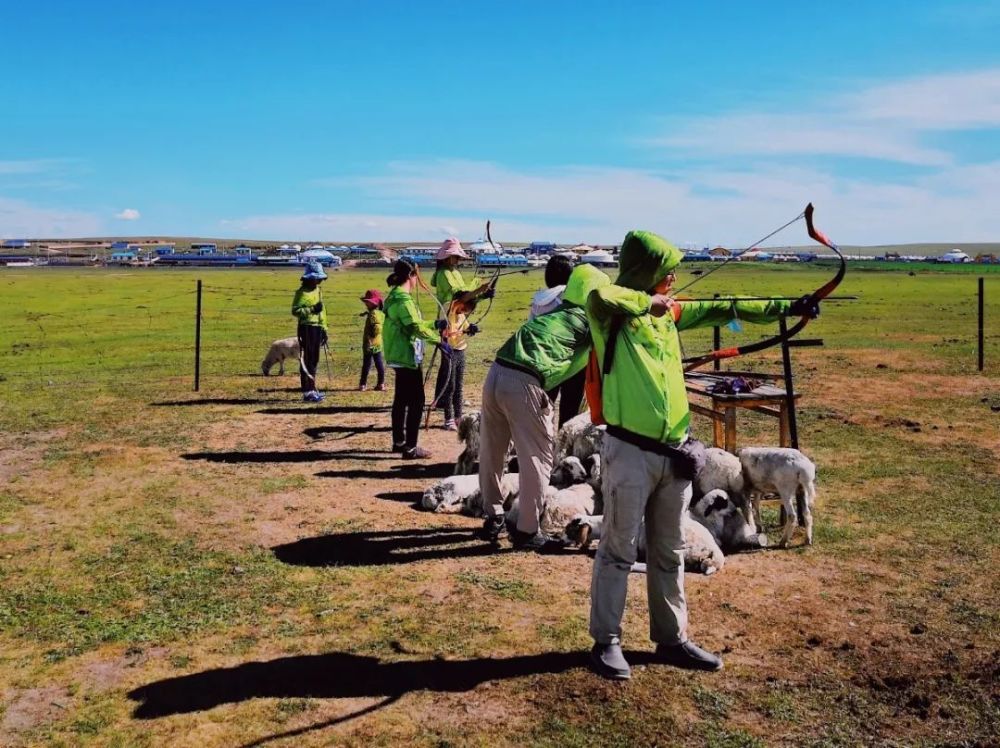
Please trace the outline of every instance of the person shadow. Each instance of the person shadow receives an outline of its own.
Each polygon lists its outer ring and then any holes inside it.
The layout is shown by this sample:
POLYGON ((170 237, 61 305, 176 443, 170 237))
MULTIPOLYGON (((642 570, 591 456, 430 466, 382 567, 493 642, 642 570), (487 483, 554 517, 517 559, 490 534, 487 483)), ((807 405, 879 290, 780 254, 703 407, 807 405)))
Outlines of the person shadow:
POLYGON ((353 532, 326 535, 303 539, 274 547, 272 551, 278 560, 291 565, 319 567, 330 566, 378 566, 450 558, 470 558, 494 555, 511 551, 498 549, 493 544, 476 538, 469 527, 441 527, 437 528, 415 528, 395 530, 353 532))

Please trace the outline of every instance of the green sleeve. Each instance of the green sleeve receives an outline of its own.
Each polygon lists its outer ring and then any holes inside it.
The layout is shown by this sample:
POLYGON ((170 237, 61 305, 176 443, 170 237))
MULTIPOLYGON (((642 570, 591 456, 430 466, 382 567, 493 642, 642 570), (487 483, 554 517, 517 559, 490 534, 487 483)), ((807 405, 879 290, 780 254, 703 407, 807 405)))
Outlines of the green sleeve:
POLYGON ((376 310, 370 315, 371 331, 370 338, 373 343, 381 337, 382 333, 384 314, 376 310))
POLYGON ((648 313, 652 299, 648 293, 614 285, 608 285, 591 292, 587 301, 588 311, 595 317, 599 319, 605 319, 618 314, 633 317, 648 313))
POLYGON ((681 330, 709 326, 721 326, 736 318, 740 320, 756 324, 775 322, 789 309, 791 303, 783 300, 763 301, 740 301, 718 300, 720 301, 679 302, 680 315, 676 322, 677 329, 681 330))
POLYGON ((311 315, 312 303, 306 303, 304 296, 307 292, 301 288, 295 292, 293 299, 291 313, 302 322, 306 322, 311 315))
POLYGON ((399 322, 402 329, 407 336, 413 338, 419 338, 436 343, 440 336, 433 323, 422 320, 415 304, 411 298, 407 298, 404 302, 399 305, 399 322))

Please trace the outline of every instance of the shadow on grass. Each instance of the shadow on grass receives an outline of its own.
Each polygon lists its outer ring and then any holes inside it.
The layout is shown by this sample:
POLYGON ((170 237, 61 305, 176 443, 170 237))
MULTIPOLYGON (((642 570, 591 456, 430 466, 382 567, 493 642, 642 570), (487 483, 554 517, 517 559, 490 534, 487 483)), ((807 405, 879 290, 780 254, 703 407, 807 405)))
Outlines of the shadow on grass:
POLYGON ((266 408, 256 411, 261 414, 278 415, 330 415, 350 413, 390 413, 391 406, 313 406, 303 403, 303 407, 266 408))
POLYGON ((200 399, 186 400, 164 401, 152 402, 149 406, 158 407, 175 407, 208 405, 262 405, 272 403, 277 403, 286 402, 286 399, 268 398, 204 398, 200 399))
MULTIPOLYGON (((581 652, 555 652, 504 658, 479 658, 464 660, 383 661, 375 657, 341 653, 290 656, 262 662, 252 662, 229 668, 219 668, 153 682, 129 692, 128 697, 138 703, 133 712, 134 718, 147 719, 204 711, 221 705, 238 703, 257 698, 386 698, 385 705, 410 692, 431 691, 446 693, 466 692, 485 682, 559 673, 586 666, 586 655, 581 652)), ((651 662, 650 653, 631 652, 628 659, 635 665, 651 662)), ((359 716, 370 708, 348 716, 359 716)))
POLYGON ((428 464, 412 463, 391 466, 389 470, 351 469, 323 471, 316 473, 316 477, 327 478, 346 478, 355 479, 360 478, 383 479, 416 479, 443 478, 452 475, 454 468, 454 463, 432 463, 428 464))
POLYGON ((506 552, 489 543, 474 538, 474 527, 443 527, 439 528, 417 528, 394 531, 367 531, 325 535, 276 546, 272 550, 279 561, 292 565, 317 567, 332 566, 378 566, 450 558, 465 558, 487 556, 506 552))
POLYGON ((382 432, 387 432, 391 431, 391 426, 387 425, 368 425, 354 426, 336 425, 334 426, 328 426, 312 427, 304 429, 303 434, 313 439, 319 439, 328 434, 347 434, 347 436, 341 438, 367 433, 382 432))
POLYGON ((349 450, 334 451, 326 450, 301 450, 297 451, 278 451, 244 452, 240 451, 187 453, 180 455, 183 460, 201 460, 219 463, 289 463, 342 460, 365 461, 398 459, 396 455, 386 454, 374 454, 349 450))
POLYGON ((418 505, 422 497, 422 492, 418 490, 416 491, 407 491, 385 492, 376 493, 375 497, 380 499, 408 503, 414 505, 418 505))

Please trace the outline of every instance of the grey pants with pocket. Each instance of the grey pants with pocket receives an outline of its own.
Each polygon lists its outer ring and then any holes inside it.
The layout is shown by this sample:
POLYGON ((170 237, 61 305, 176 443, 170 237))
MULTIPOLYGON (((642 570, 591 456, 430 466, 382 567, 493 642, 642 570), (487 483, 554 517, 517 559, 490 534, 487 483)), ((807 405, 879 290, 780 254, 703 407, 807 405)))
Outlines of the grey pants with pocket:
POLYGON ((610 435, 605 435, 602 452, 602 490, 604 502, 604 525, 592 573, 590 632, 595 641, 603 644, 620 642, 630 567, 637 559, 639 533, 644 529, 646 536, 647 589, 650 621, 650 637, 655 643, 671 645, 686 641, 687 609, 684 591, 684 542, 681 524, 688 507, 692 492, 691 481, 675 478, 669 458, 640 448, 610 435))
POLYGON ((501 484, 509 442, 513 440, 519 467, 519 507, 517 525, 519 531, 533 534, 538 531, 540 510, 544 491, 549 484, 554 458, 554 410, 550 399, 538 380, 529 374, 493 363, 484 384, 482 399, 480 434, 479 477, 484 511, 488 517, 502 516, 504 511, 501 484))

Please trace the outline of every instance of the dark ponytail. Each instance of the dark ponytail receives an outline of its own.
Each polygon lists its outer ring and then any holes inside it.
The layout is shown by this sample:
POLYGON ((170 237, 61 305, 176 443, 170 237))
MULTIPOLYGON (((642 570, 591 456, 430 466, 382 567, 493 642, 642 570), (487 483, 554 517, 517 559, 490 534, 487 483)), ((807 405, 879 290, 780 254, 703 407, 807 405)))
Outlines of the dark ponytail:
POLYGON ((415 273, 417 269, 415 263, 407 257, 401 257, 396 262, 392 273, 387 277, 386 282, 389 287, 397 287, 405 283, 408 278, 415 273))

